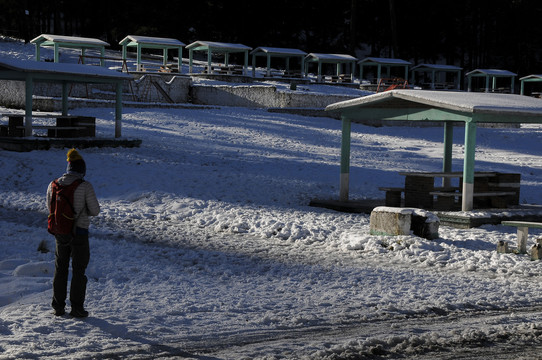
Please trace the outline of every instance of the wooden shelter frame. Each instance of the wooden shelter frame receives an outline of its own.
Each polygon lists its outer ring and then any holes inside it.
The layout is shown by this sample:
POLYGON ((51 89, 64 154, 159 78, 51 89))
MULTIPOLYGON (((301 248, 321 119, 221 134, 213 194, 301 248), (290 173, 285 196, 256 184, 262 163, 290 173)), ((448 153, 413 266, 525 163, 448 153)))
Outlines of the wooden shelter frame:
POLYGON ((207 52, 207 73, 212 74, 212 54, 215 53, 220 54, 224 56, 224 62, 225 66, 229 66, 229 55, 233 53, 244 53, 244 59, 243 74, 246 75, 248 67, 249 52, 252 48, 242 44, 237 44, 217 42, 201 41, 197 41, 185 46, 189 51, 189 73, 193 73, 193 56, 195 51, 207 52))
POLYGON ((59 63, 60 58, 59 54, 60 52, 59 48, 65 48, 80 49, 82 58, 84 59, 86 50, 90 49, 94 49, 99 51, 102 58, 100 62, 101 66, 105 66, 105 62, 103 58, 105 57, 105 47, 110 45, 106 42, 98 39, 90 38, 68 36, 47 34, 42 34, 29 42, 34 43, 36 48, 35 55, 36 61, 41 61, 41 47, 46 46, 52 46, 54 49, 54 62, 59 63))
POLYGON ((332 54, 314 53, 310 53, 304 58, 305 64, 305 76, 308 76, 308 69, 310 63, 316 63, 318 67, 317 78, 317 82, 321 82, 323 78, 322 75, 322 64, 328 63, 329 64, 336 64, 336 76, 340 75, 342 71, 342 65, 347 64, 351 65, 350 81, 353 81, 355 72, 355 65, 358 59, 350 55, 346 54, 332 54))
POLYGON ((290 58, 299 58, 301 65, 300 74, 304 74, 304 57, 308 54, 302 50, 286 48, 263 47, 259 47, 250 52, 252 56, 252 76, 255 77, 256 67, 256 58, 259 56, 265 56, 267 61, 266 64, 266 75, 269 76, 271 75, 271 58, 276 57, 285 59, 286 62, 285 67, 288 74, 290 71, 290 58))
POLYGON ((477 69, 467 73, 466 75, 468 79, 468 91, 472 91, 472 78, 477 77, 481 77, 485 78, 485 92, 495 92, 497 89, 497 78, 510 78, 511 81, 510 86, 510 93, 514 94, 514 85, 516 74, 506 70, 494 69, 477 69), (489 86, 491 81, 491 87, 489 86))
POLYGON ((115 138, 121 137, 122 108, 122 96, 123 82, 126 80, 131 80, 131 76, 127 74, 95 66, 88 66, 77 64, 62 64, 46 62, 26 61, 15 59, 0 59, 0 79, 4 80, 25 81, 25 136, 31 136, 32 132, 32 111, 33 103, 32 99, 34 86, 34 83, 39 82, 60 83, 62 86, 62 115, 68 115, 68 101, 69 85, 75 83, 93 83, 110 84, 114 85, 116 90, 115 115, 115 138))
POLYGON ((360 72, 359 76, 360 80, 363 80, 364 72, 364 68, 369 67, 377 67, 377 72, 376 83, 378 84, 382 78, 382 70, 385 70, 387 79, 391 77, 391 67, 399 67, 404 69, 404 79, 408 80, 410 62, 401 59, 389 58, 383 58, 369 57, 357 62, 360 68, 360 72))
POLYGON ((376 119, 399 121, 433 121, 442 122, 444 126, 443 172, 452 172, 453 129, 454 123, 463 122, 465 127, 463 168, 462 211, 473 210, 474 179, 474 172, 477 124, 482 123, 533 123, 542 124, 542 103, 539 99, 518 95, 506 94, 457 92, 450 92, 419 90, 393 90, 386 92, 332 104, 326 107, 326 111, 340 111, 342 120, 341 159, 340 172, 340 201, 348 201, 350 164, 350 153, 351 121, 372 121, 376 119))
POLYGON ((168 59, 169 50, 176 50, 178 54, 178 60, 177 64, 179 73, 181 73, 182 65, 182 52, 185 45, 184 43, 176 39, 169 38, 155 37, 129 35, 119 42, 122 47, 122 59, 126 61, 128 53, 128 48, 136 48, 136 64, 137 70, 141 70, 142 60, 142 49, 155 49, 162 50, 163 59, 162 64, 166 67, 168 59))
MULTIPOLYGON (((430 89, 432 90, 436 89, 437 74, 448 73, 452 73, 456 74, 457 79, 455 83, 455 89, 460 91, 461 87, 461 73, 463 69, 460 67, 452 65, 434 64, 421 64, 414 66, 411 70, 414 78, 414 72, 419 72, 430 73, 431 81, 430 85, 430 89)), ((412 79, 411 83, 414 83, 414 79, 412 79)))
POLYGON ((536 82, 542 82, 542 74, 534 74, 530 75, 520 78, 521 85, 520 88, 520 93, 521 95, 525 95, 525 83, 536 82))

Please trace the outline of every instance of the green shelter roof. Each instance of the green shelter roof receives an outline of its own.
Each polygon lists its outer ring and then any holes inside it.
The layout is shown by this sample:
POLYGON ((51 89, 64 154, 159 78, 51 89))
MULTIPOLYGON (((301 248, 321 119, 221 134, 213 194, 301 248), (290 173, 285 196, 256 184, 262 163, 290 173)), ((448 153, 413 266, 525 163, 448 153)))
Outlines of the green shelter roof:
POLYGON ((139 44, 145 47, 162 48, 178 48, 186 45, 184 43, 176 39, 171 38, 153 37, 145 36, 129 35, 119 42, 120 45, 125 45, 129 47, 134 47, 139 44))
POLYGON ((259 47, 250 52, 253 55, 261 55, 263 56, 269 54, 275 56, 281 56, 285 57, 292 56, 305 56, 308 54, 307 53, 301 50, 297 49, 286 48, 266 47, 259 47))
POLYGON ((462 70, 462 68, 457 66, 452 65, 440 64, 420 64, 415 66, 410 70, 415 71, 434 71, 432 70, 441 71, 458 71, 462 70))
POLYGON ((451 92, 420 90, 394 90, 332 104, 326 107, 326 111, 340 111, 344 116, 359 119, 371 119, 429 121, 456 121, 530 123, 542 123, 542 100, 529 97, 511 94, 460 92, 451 92))
POLYGON ((334 63, 341 63, 348 62, 357 61, 357 58, 347 54, 335 54, 315 53, 309 53, 304 60, 313 62, 334 63))
POLYGON ((130 80, 131 76, 124 73, 102 67, 94 66, 86 66, 81 64, 42 62, 28 60, 28 61, 17 59, 5 59, 0 59, 0 78, 4 79, 23 80, 30 74, 36 80, 44 79, 47 80, 72 80, 75 82, 104 82, 130 80))
POLYGON ((55 44, 55 43, 62 47, 77 48, 99 48, 109 46, 109 43, 98 39, 92 38, 79 37, 59 35, 46 34, 42 34, 37 37, 30 41, 30 42, 39 46, 51 46, 55 44))
POLYGON ((367 65, 379 65, 377 64, 384 65, 398 66, 405 65, 411 65, 411 63, 405 60, 392 58, 382 58, 372 57, 368 57, 359 61, 358 60, 358 64, 367 65))
POLYGON ((468 76, 483 76, 502 77, 513 77, 518 75, 514 73, 506 70, 496 69, 476 69, 472 71, 471 71, 466 74, 468 76))
POLYGON ((196 41, 186 46, 187 49, 196 51, 200 50, 202 51, 211 50, 214 52, 242 52, 251 50, 252 48, 242 44, 226 43, 219 42, 201 41, 196 41))

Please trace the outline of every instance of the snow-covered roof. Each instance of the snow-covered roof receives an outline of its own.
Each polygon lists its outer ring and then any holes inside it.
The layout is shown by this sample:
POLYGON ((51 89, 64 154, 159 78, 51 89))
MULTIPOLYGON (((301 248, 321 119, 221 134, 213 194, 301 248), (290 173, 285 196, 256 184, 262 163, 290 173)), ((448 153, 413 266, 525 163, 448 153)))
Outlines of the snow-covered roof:
POLYGON ((496 69, 476 69, 472 71, 471 71, 466 74, 468 76, 486 76, 486 75, 498 77, 511 77, 516 76, 518 75, 514 73, 506 70, 496 69))
POLYGON ((56 43, 60 43, 66 46, 70 45, 70 43, 74 47, 98 47, 109 46, 109 43, 98 39, 92 38, 70 36, 47 34, 42 34, 30 41, 32 43, 40 45, 40 44, 45 45, 56 43))
POLYGON ((411 63, 405 60, 393 58, 384 58, 372 57, 368 57, 358 62, 359 64, 363 64, 365 63, 370 64, 372 63, 386 65, 411 65, 411 63))
POLYGON ((309 53, 306 57, 307 60, 312 61, 335 62, 342 62, 357 61, 357 58, 354 57, 350 55, 344 54, 335 54, 315 53, 309 53))
POLYGON ((211 49, 214 51, 220 51, 229 52, 236 51, 240 52, 245 51, 253 49, 252 48, 242 44, 228 43, 219 42, 201 41, 196 41, 186 46, 187 49, 198 50, 206 50, 211 49))
POLYGON ((252 53, 250 54, 260 55, 269 54, 285 56, 303 56, 307 55, 307 53, 301 50, 297 49, 286 48, 268 47, 259 47, 250 52, 252 53))
POLYGON ((85 65, 80 64, 66 63, 40 62, 38 61, 6 58, 0 58, 0 74, 7 70, 23 73, 23 75, 27 73, 33 73, 38 75, 46 75, 50 78, 55 75, 60 76, 73 76, 108 79, 131 79, 130 75, 102 67, 85 65))
POLYGON ((129 35, 119 42, 120 45, 135 46, 138 44, 142 44, 154 46, 169 47, 167 46, 174 47, 178 47, 185 46, 184 43, 176 39, 171 38, 153 37, 145 36, 129 35))
POLYGON ((438 64, 421 64, 414 66, 412 69, 412 71, 418 70, 419 71, 431 70, 450 71, 458 71, 462 70, 462 68, 457 66, 452 65, 438 64))
POLYGON ((525 76, 521 78, 519 79, 523 81, 526 80, 542 80, 542 74, 530 74, 532 75, 525 76))
POLYGON ((542 122, 542 100, 521 95, 488 93, 460 92, 417 90, 393 90, 333 104, 326 107, 326 111, 350 111, 365 108, 382 108, 383 111, 390 110, 396 115, 398 120, 424 120, 445 121, 451 118, 442 117, 428 118, 426 114, 415 116, 416 108, 431 108, 442 109, 463 114, 459 118, 475 114, 492 115, 476 121, 489 122, 497 121, 506 122, 521 122, 521 117, 528 116, 537 117, 527 122, 542 122))

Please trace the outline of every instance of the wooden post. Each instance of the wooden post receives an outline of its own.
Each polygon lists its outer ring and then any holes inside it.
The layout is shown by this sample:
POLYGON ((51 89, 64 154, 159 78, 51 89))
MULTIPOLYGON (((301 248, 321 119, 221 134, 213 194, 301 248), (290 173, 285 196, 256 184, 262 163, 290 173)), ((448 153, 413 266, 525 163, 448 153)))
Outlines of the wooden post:
POLYGON ((467 121, 465 124, 465 151, 464 158, 463 179, 462 202, 462 211, 469 211, 473 209, 474 178, 475 146, 476 148, 476 132, 477 124, 473 121, 467 121))

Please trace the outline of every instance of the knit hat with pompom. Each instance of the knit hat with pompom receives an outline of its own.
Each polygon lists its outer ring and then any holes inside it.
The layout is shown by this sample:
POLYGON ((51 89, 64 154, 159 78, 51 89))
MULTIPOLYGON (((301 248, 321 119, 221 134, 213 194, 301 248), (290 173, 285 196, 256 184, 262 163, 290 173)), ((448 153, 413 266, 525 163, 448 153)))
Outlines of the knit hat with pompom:
POLYGON ((82 157, 74 147, 68 151, 67 156, 67 163, 68 161, 67 170, 68 174, 80 175, 84 176, 86 173, 86 166, 85 162, 82 157))

